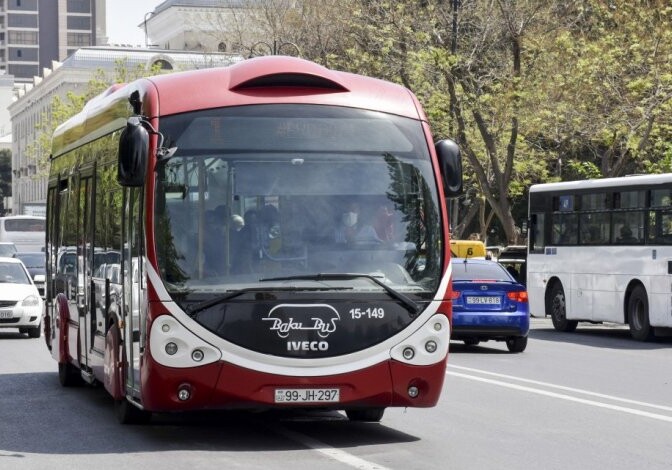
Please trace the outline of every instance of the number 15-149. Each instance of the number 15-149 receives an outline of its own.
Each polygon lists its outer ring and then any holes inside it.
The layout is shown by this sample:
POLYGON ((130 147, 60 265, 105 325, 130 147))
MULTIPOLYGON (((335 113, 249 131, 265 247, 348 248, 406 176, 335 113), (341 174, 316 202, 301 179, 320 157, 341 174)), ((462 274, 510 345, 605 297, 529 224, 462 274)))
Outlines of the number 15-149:
POLYGON ((384 308, 367 308, 365 309, 355 308, 349 310, 352 319, 357 319, 366 318, 370 319, 373 318, 377 318, 381 319, 384 318, 384 308))

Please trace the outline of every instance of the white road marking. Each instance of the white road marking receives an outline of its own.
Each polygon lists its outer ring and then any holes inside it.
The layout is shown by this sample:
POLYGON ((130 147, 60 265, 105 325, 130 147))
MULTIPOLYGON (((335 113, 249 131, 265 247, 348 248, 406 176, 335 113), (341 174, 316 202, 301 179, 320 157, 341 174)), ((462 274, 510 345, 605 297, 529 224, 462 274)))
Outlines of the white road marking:
POLYGON ((281 426, 269 426, 275 432, 322 454, 327 457, 359 470, 390 470, 389 468, 360 458, 341 450, 330 446, 320 441, 303 434, 295 432, 281 426))
POLYGON ((449 365, 449 369, 459 369, 465 371, 502 378, 516 381, 570 392, 577 393, 613 401, 651 408, 672 412, 672 407, 668 406, 654 404, 603 394, 575 388, 558 385, 546 382, 532 380, 483 370, 465 367, 461 366, 449 365))
POLYGON ((649 418, 661 421, 672 423, 672 416, 668 416, 616 405, 576 397, 549 391, 492 379, 450 371, 445 374, 463 378, 500 386, 512 389, 546 396, 550 397, 574 402, 596 407, 603 408, 649 418))

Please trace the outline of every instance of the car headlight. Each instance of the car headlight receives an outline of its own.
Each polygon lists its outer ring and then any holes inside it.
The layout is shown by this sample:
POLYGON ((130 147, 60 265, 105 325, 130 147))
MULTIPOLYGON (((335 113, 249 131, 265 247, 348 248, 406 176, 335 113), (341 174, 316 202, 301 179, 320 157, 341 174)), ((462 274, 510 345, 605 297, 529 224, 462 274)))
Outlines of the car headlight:
POLYGON ((39 297, 38 297, 34 295, 31 295, 27 297, 22 301, 22 305, 26 307, 38 306, 39 304, 39 297))

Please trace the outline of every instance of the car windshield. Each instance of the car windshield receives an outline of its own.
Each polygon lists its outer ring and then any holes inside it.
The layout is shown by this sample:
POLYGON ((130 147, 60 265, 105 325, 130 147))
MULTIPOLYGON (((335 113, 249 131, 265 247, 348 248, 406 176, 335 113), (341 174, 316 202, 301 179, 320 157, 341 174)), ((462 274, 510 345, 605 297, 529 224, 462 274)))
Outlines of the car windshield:
POLYGON ((0 263, 0 283, 30 284, 30 280, 25 271, 23 267, 18 263, 0 263))
POLYGON ((19 259, 23 262, 26 267, 31 268, 45 267, 46 258, 44 253, 20 253, 13 256, 19 259))
MULTIPOLYGON (((293 285, 315 284, 315 275, 326 273, 358 273, 372 275, 395 290, 430 297, 439 286, 442 258, 442 241, 438 197, 424 131, 419 121, 362 110, 314 105, 258 105, 203 111, 162 118, 160 125, 168 155, 157 164, 157 192, 155 216, 155 236, 161 274, 170 293, 199 292, 221 293, 253 288, 273 288, 273 282, 259 282, 263 279, 293 276, 293 285)), ((319 281, 357 291, 382 290, 377 284, 355 277, 319 281)))
POLYGON ((17 252, 16 246, 12 243, 3 243, 5 244, 0 244, 0 256, 5 257, 10 257, 15 253, 17 252))
POLYGON ((470 280, 506 281, 511 283, 512 279, 508 272, 502 266, 495 262, 470 262, 466 260, 452 258, 453 278, 455 281, 470 280))

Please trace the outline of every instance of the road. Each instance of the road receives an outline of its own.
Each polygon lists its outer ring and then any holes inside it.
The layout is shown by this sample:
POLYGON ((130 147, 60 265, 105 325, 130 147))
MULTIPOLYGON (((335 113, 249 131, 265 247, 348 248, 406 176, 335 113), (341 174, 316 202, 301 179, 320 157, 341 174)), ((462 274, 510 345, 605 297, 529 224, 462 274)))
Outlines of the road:
POLYGON ((631 340, 625 327, 589 325, 567 334, 553 331, 548 319, 534 319, 528 347, 523 354, 510 354, 503 343, 483 343, 475 348, 452 342, 444 393, 438 406, 431 409, 388 409, 380 424, 350 423, 339 413, 261 413, 227 412, 158 416, 148 426, 121 426, 116 423, 111 400, 101 388, 83 387, 63 390, 58 383, 55 363, 48 354, 42 339, 30 339, 11 330, 0 330, 0 466, 1 470, 64 469, 203 469, 358 469, 362 470, 409 469, 672 469, 672 338, 646 344, 631 340))

